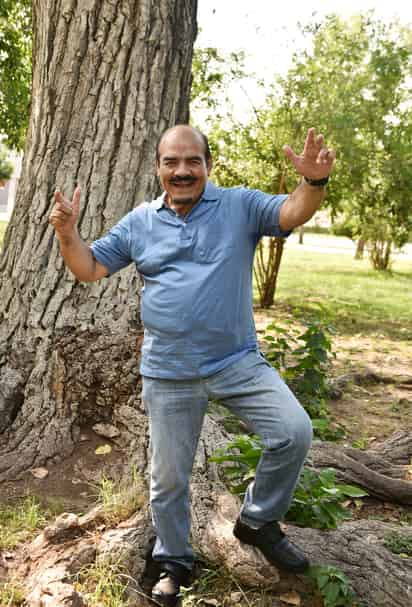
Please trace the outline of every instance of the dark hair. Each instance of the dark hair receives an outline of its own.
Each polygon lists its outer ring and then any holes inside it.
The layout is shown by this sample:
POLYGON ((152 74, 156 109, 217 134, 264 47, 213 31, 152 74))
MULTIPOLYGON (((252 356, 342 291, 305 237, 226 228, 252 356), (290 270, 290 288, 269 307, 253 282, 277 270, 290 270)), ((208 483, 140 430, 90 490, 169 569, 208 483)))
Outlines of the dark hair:
POLYGON ((200 137, 204 146, 204 153, 206 164, 210 161, 212 157, 208 139, 206 135, 196 128, 189 125, 184 124, 182 125, 176 125, 165 130, 160 136, 157 141, 156 146, 156 160, 159 165, 160 160, 160 156, 159 149, 161 143, 165 135, 172 130, 177 126, 185 126, 189 128, 200 137))

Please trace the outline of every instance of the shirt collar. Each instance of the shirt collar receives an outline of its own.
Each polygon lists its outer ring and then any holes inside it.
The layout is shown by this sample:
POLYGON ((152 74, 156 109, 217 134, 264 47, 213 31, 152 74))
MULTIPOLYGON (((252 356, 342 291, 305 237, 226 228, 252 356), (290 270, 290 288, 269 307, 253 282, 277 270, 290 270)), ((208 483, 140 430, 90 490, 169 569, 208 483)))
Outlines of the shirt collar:
MULTIPOLYGON (((219 189, 212 182, 208 181, 206 185, 202 195, 200 201, 211 202, 219 200, 219 189)), ((159 211, 161 208, 166 207, 165 200, 166 192, 163 192, 158 198, 153 201, 150 206, 156 210, 159 211)))

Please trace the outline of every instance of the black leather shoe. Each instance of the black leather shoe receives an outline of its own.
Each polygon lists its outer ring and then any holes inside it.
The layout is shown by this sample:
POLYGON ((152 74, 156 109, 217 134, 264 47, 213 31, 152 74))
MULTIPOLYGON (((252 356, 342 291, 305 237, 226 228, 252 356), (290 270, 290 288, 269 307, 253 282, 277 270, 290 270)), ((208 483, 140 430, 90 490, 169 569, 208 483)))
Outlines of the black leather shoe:
POLYGON ((145 567, 141 577, 140 584, 142 588, 145 592, 150 593, 155 583, 158 581, 161 570, 160 563, 154 560, 152 554, 156 539, 156 537, 151 537, 148 543, 145 554, 145 567))
POLYGON ((299 548, 290 542, 281 530, 279 525, 276 521, 268 523, 258 529, 254 529, 241 522, 238 517, 233 531, 234 535, 242 542, 257 547, 271 564, 283 569, 296 573, 303 573, 309 566, 309 561, 299 548))
POLYGON ((158 581, 152 590, 152 599, 155 604, 166 607, 176 607, 181 604, 181 600, 180 585, 189 585, 190 575, 190 571, 180 564, 169 562, 160 562, 161 571, 160 576, 158 581))

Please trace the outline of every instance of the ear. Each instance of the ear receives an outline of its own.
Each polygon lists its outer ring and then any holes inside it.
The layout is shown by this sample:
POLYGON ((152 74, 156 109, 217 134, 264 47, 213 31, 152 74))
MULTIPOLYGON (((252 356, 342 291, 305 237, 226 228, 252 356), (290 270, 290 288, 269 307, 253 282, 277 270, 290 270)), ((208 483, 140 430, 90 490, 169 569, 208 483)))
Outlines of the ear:
POLYGON ((207 172, 208 176, 209 176, 212 170, 213 166, 213 162, 211 158, 209 158, 207 162, 207 172))
POLYGON ((156 170, 156 174, 158 178, 160 176, 159 172, 160 174, 160 166, 158 160, 156 160, 155 166, 156 170))

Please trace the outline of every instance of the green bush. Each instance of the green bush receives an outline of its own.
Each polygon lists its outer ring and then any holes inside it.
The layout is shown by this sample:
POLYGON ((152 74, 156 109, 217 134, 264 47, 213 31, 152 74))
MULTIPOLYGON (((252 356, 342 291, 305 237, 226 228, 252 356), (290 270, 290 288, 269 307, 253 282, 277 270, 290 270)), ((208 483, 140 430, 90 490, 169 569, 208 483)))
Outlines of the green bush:
POLYGON ((291 506, 287 514, 287 519, 301 526, 325 529, 332 529, 337 527, 340 522, 351 518, 351 511, 342 504, 350 498, 359 498, 368 495, 365 491, 354 486, 336 483, 335 471, 331 469, 325 469, 318 473, 306 467, 303 471, 296 489, 291 506))
POLYGON ((279 327, 274 323, 268 325, 263 339, 267 342, 266 358, 277 369, 296 395, 312 419, 315 436, 323 440, 336 440, 345 436, 342 428, 331 422, 326 401, 330 390, 328 379, 331 358, 335 357, 332 347, 331 335, 333 328, 317 318, 307 325, 303 332, 293 328, 286 329, 279 327))
MULTIPOLYGON (((309 468, 305 468, 302 473, 290 508, 286 517, 289 521, 302 526, 325 529, 335 528, 343 520, 351 518, 350 510, 342 504, 350 498, 358 498, 368 495, 363 490, 351 485, 337 484, 334 469, 326 469, 319 472, 315 472, 309 468)), ((223 473, 228 483, 230 489, 233 493, 243 495, 249 482, 254 478, 263 447, 259 436, 239 435, 224 448, 218 450, 210 460, 223 465, 223 473)))

